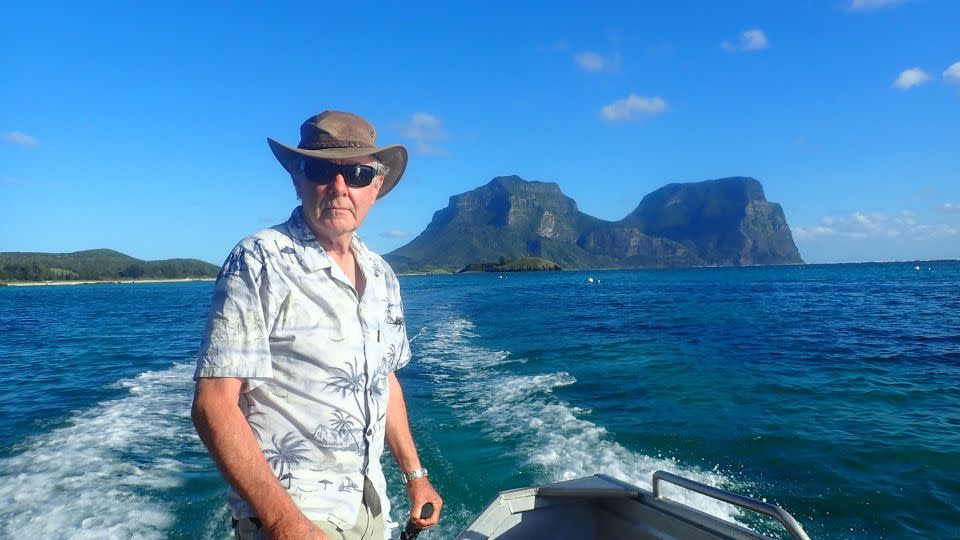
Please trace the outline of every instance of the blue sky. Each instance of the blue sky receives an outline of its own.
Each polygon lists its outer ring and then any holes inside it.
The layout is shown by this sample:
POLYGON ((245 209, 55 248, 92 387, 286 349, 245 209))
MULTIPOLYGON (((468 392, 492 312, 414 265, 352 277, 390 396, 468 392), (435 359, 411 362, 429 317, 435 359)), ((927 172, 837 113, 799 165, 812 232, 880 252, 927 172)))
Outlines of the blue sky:
POLYGON ((357 112, 377 125, 379 143, 404 143, 412 152, 409 167, 399 187, 375 206, 360 232, 367 244, 383 254, 410 241, 454 195, 481 186, 499 174, 555 182, 588 213, 607 220, 621 220, 648 193, 666 184, 739 175, 759 178, 769 200, 782 204, 802 255, 809 262, 960 258, 960 38, 956 28, 960 3, 942 0, 703 1, 658 2, 312 3, 209 3, 177 2, 7 3, 0 25, 0 251, 69 251, 108 247, 145 259, 192 257, 218 263, 247 234, 284 220, 297 202, 289 180, 268 150, 266 136, 296 145, 301 121, 327 108, 357 112))

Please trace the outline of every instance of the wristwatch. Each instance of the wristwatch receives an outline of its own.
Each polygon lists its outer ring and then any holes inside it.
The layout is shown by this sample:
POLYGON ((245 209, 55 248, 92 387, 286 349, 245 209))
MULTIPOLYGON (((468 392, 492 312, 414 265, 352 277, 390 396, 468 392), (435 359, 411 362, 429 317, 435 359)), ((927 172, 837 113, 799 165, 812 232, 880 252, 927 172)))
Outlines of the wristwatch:
POLYGON ((420 468, 409 472, 402 473, 402 477, 405 484, 407 484, 411 481, 415 479, 429 476, 426 468, 420 468))

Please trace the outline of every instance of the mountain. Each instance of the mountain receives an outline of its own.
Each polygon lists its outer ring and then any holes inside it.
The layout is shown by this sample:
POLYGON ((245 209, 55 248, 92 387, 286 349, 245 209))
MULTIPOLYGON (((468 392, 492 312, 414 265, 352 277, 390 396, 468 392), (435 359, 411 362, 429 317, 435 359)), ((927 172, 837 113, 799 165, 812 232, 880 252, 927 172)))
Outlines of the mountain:
POLYGON ((605 221, 579 211, 576 202, 563 194, 556 183, 528 181, 516 176, 496 177, 485 186, 451 197, 447 207, 436 212, 427 228, 416 239, 384 256, 398 272, 425 271, 455 271, 471 263, 508 258, 535 256, 552 260, 564 268, 620 268, 759 265, 803 263, 780 205, 766 201, 761 183, 754 178, 736 177, 692 183, 669 184, 645 196, 635 210, 618 222, 605 221))
POLYGON ((104 249, 65 253, 0 252, 0 280, 25 281, 148 279, 202 278, 215 277, 220 269, 216 266, 203 261, 192 259, 174 259, 155 261, 144 261, 113 250, 104 249))

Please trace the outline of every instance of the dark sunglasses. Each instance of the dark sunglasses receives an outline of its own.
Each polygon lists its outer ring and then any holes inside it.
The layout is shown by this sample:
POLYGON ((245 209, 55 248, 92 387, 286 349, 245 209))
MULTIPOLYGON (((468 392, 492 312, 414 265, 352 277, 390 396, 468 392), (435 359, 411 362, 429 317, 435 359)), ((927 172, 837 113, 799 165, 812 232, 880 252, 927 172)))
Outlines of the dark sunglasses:
POLYGON ((370 185, 379 172, 379 167, 357 164, 348 164, 340 165, 329 161, 317 159, 306 159, 300 161, 300 167, 306 178, 313 183, 324 185, 332 183, 338 173, 342 175, 346 184, 351 187, 360 188, 370 185))

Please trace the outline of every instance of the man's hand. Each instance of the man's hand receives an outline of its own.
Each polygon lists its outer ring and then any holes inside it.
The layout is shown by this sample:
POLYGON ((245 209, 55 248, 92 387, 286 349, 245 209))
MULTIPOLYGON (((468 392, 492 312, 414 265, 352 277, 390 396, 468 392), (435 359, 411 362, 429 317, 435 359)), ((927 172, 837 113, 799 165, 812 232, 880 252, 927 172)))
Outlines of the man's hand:
POLYGON ((439 521, 441 510, 443 506, 443 500, 432 486, 427 477, 422 477, 411 480, 407 485, 407 490, 411 503, 410 517, 418 528, 424 529, 435 526, 439 521), (420 516, 421 509, 425 503, 431 503, 434 508, 433 514, 427 519, 422 519, 420 516))
POLYGON ((302 515, 298 518, 293 520, 287 520, 270 527, 265 526, 264 531, 269 540, 329 540, 328 536, 312 522, 302 515))
MULTIPOLYGON (((411 434, 402 389, 395 373, 391 372, 388 377, 390 387, 387 407, 385 440, 402 471, 414 471, 422 468, 411 434)), ((418 528, 430 528, 438 523, 443 501, 426 476, 413 479, 406 485, 411 504, 410 517, 418 528), (434 507, 434 512, 430 518, 423 520, 420 516, 422 506, 430 502, 434 507)))

